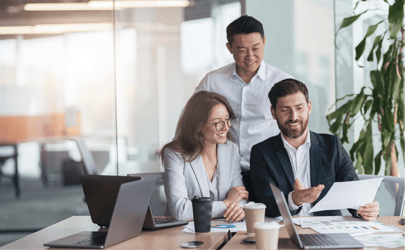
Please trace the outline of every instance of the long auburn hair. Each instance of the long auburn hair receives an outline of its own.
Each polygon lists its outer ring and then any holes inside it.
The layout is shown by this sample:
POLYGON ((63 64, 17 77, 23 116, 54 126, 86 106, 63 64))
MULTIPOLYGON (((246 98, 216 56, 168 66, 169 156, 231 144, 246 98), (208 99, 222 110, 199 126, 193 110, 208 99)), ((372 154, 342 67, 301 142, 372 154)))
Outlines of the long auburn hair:
MULTIPOLYGON (((222 103, 227 109, 230 117, 235 117, 233 109, 225 97, 217 93, 204 91, 201 91, 194 94, 187 103, 179 119, 176 130, 174 140, 163 147, 160 152, 160 156, 163 162, 164 150, 170 149, 181 154, 184 161, 190 162, 196 159, 204 149, 204 136, 200 131, 207 122, 210 113, 215 106, 222 103)), ((232 136, 228 132, 227 137, 228 140, 233 140, 232 136)))

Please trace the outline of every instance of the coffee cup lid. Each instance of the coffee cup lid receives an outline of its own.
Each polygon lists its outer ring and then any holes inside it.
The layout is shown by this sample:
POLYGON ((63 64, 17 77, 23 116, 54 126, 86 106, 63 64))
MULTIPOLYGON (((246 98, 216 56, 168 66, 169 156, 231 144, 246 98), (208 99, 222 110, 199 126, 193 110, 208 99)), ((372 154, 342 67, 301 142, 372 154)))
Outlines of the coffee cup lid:
POLYGON ((265 210, 266 206, 267 205, 260 203, 250 202, 244 205, 244 209, 262 209, 264 208, 265 210))
POLYGON ((204 202, 211 201, 213 200, 209 197, 199 197, 195 196, 192 200, 194 202, 204 202))
POLYGON ((279 229, 280 227, 279 223, 273 221, 271 222, 258 222, 254 223, 254 228, 256 228, 262 230, 279 229))

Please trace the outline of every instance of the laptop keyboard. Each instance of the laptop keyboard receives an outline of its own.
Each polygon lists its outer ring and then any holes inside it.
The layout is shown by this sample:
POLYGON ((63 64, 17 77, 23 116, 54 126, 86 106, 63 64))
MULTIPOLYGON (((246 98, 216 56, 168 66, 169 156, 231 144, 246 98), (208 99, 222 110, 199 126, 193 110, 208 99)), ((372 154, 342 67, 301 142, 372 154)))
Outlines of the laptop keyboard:
POLYGON ((328 236, 327 235, 317 234, 301 234, 300 237, 303 243, 308 246, 327 246, 338 245, 338 243, 328 236))
POLYGON ((155 224, 162 224, 174 222, 178 222, 178 220, 172 219, 156 218, 154 218, 155 224))
POLYGON ((104 245, 106 238, 106 234, 104 234, 99 236, 88 238, 88 239, 77 242, 75 243, 78 245, 104 245))

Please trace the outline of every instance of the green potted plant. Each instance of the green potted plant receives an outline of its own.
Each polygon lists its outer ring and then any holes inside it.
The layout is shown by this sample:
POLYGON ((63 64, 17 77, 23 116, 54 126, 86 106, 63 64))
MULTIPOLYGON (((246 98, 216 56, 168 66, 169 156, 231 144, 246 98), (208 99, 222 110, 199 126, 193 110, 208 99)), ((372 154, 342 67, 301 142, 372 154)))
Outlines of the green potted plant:
MULTIPOLYGON (((360 173, 371 174, 378 174, 381 167, 381 159, 385 160, 385 175, 399 176, 398 165, 398 153, 404 154, 404 75, 403 50, 405 42, 403 21, 404 17, 404 0, 395 0, 391 5, 387 0, 383 0, 390 6, 387 17, 368 27, 367 32, 363 39, 355 48, 356 56, 354 60, 358 61, 365 51, 366 44, 379 25, 385 23, 388 28, 375 37, 371 50, 368 52, 367 61, 376 62, 376 68, 370 72, 370 77, 373 87, 363 87, 359 93, 347 95, 337 100, 335 105, 340 107, 326 116, 331 132, 337 135, 341 138, 342 143, 349 143, 348 132, 356 119, 360 118, 364 119, 364 125, 357 140, 350 150, 350 155, 360 173), (374 151, 373 138, 374 133, 379 133, 382 147, 374 151), (378 131, 373 131, 373 123, 378 124, 378 131), (395 143, 400 140, 401 149, 399 150, 395 143), (383 43, 390 45, 385 51, 383 43)), ((344 19, 338 31, 351 25, 362 15, 368 11, 374 11, 370 9, 358 14, 344 19)), ((356 3, 354 11, 360 2, 366 2, 362 0, 356 3)))

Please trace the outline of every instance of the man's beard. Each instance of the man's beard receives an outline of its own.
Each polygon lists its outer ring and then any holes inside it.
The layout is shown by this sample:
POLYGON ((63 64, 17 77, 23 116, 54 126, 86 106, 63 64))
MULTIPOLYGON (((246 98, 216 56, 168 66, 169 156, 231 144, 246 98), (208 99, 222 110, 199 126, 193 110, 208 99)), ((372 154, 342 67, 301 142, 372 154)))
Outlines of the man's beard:
POLYGON ((279 120, 277 118, 277 123, 280 130, 284 135, 290 138, 296 139, 303 135, 307 128, 309 119, 308 118, 304 121, 300 120, 294 120, 296 121, 290 120, 288 121, 283 124, 280 124, 279 120), (287 124, 293 124, 296 123, 301 123, 301 125, 302 126, 298 125, 295 127, 291 127, 287 124), (302 127, 300 128, 302 129, 298 129, 298 127, 302 127))

